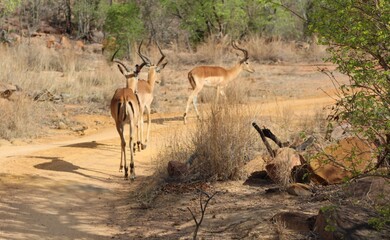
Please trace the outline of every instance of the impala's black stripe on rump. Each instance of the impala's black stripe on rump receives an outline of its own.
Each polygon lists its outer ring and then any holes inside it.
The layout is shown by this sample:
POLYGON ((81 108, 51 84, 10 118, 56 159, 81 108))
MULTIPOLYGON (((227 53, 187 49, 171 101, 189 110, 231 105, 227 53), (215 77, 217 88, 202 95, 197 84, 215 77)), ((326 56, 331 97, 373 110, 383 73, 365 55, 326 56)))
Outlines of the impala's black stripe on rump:
POLYGON ((135 113, 134 108, 134 107, 131 101, 128 101, 129 106, 130 105, 133 115, 135 113))
POLYGON ((191 72, 188 73, 188 78, 190 83, 193 90, 195 89, 196 85, 194 78, 191 72))

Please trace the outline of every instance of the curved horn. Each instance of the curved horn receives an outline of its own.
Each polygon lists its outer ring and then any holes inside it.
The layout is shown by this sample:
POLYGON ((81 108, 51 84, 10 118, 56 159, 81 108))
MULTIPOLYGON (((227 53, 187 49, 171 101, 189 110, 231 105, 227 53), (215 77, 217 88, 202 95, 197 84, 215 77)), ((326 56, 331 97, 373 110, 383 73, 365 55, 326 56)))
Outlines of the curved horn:
POLYGON ((150 66, 151 62, 150 59, 146 56, 141 53, 141 47, 143 43, 143 40, 142 40, 138 48, 138 52, 137 53, 143 61, 143 64, 140 65, 144 65, 149 64, 150 66))
POLYGON ((114 60, 115 56, 118 52, 120 49, 118 48, 114 53, 111 59, 112 63, 114 60))
POLYGON ((162 63, 161 62, 164 60, 165 56, 160 47, 157 41, 156 43, 158 48, 161 55, 161 57, 157 64, 156 65, 156 66, 160 66, 158 65, 162 63))
POLYGON ((118 48, 113 55, 111 59, 112 62, 115 62, 119 64, 126 69, 127 72, 131 72, 131 68, 130 70, 124 63, 117 59, 115 59, 115 55, 117 54, 120 49, 118 48))
POLYGON ((232 41, 232 45, 234 49, 242 51, 244 54, 244 58, 240 60, 240 63, 242 63, 248 60, 249 56, 248 55, 248 51, 237 46, 236 42, 234 41, 232 41))

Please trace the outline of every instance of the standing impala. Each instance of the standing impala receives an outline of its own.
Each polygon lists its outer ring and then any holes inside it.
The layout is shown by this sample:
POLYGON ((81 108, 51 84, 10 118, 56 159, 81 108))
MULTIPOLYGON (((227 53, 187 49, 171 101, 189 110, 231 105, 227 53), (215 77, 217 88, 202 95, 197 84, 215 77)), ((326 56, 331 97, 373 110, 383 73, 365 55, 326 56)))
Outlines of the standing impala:
POLYGON ((237 64, 232 67, 227 69, 219 66, 198 66, 192 69, 188 74, 188 78, 190 83, 193 90, 188 99, 185 112, 183 117, 186 124, 187 115, 191 101, 192 101, 198 118, 199 120, 199 113, 197 107, 197 96, 204 86, 209 86, 217 88, 216 98, 217 102, 219 94, 225 97, 225 92, 224 94, 223 88, 227 86, 229 82, 236 78, 240 73, 243 70, 253 73, 255 71, 250 66, 248 62, 248 51, 244 49, 238 47, 234 41, 232 43, 232 47, 237 50, 244 52, 244 58, 240 60, 237 64))
POLYGON ((153 93, 156 82, 157 75, 165 66, 168 62, 162 63, 165 57, 160 47, 157 42, 157 46, 161 55, 161 57, 155 65, 150 61, 148 57, 142 54, 140 50, 142 43, 140 44, 138 53, 142 60, 147 63, 147 66, 149 66, 148 79, 146 80, 138 80, 138 95, 140 100, 141 106, 141 112, 140 116, 141 118, 140 125, 142 149, 146 148, 149 138, 151 120, 150 116, 151 108, 151 104, 153 100, 153 93), (145 143, 144 141, 143 130, 143 126, 144 122, 143 115, 146 108, 147 116, 147 133, 145 143))
MULTIPOLYGON (((145 61, 141 65, 137 65, 133 72, 128 68, 124 64, 118 60, 111 59, 119 64, 118 66, 123 75, 125 75, 127 80, 127 84, 126 88, 120 88, 116 90, 112 98, 110 106, 112 116, 115 121, 116 128, 121 140, 121 155, 120 170, 122 170, 124 162, 125 171, 124 175, 126 179, 128 176, 128 169, 126 159, 126 141, 124 137, 124 130, 125 124, 130 124, 129 135, 130 163, 130 177, 132 180, 135 178, 134 161, 134 152, 133 148, 134 144, 134 132, 138 133, 137 134, 138 142, 138 149, 140 145, 139 139, 140 139, 139 123, 140 107, 139 99, 134 90, 136 88, 138 80, 138 75, 144 65, 146 65, 145 61)), ((115 53, 113 57, 114 59, 115 53)))

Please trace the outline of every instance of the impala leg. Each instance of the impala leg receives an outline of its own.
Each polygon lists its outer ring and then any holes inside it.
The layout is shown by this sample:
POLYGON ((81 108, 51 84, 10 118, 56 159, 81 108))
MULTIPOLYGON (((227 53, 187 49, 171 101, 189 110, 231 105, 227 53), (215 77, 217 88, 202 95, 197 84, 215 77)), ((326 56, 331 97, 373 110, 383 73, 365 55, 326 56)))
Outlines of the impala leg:
POLYGON ((221 88, 219 92, 221 96, 222 96, 225 101, 227 100, 227 97, 224 91, 225 90, 221 88))
POLYGON ((186 124, 187 120, 186 122, 187 114, 192 100, 192 102, 198 118, 199 120, 199 113, 197 107, 197 98, 199 91, 200 93, 201 88, 195 88, 193 92, 190 95, 187 101, 186 110, 184 114, 184 123, 186 124))
POLYGON ((121 160, 120 169, 122 169, 123 168, 122 161, 124 164, 124 176, 126 180, 128 177, 128 169, 126 161, 126 142, 124 136, 123 129, 124 131, 124 125, 123 127, 122 125, 120 134, 121 142, 121 160))
POLYGON ((197 106, 198 95, 195 95, 193 99, 193 104, 197 117, 198 121, 200 118, 199 112, 197 106))
POLYGON ((143 147, 144 139, 144 125, 143 110, 141 110, 139 118, 140 119, 138 128, 140 129, 137 132, 138 141, 137 142, 138 151, 140 151, 144 149, 143 147))
POLYGON ((186 122, 187 116, 187 112, 188 114, 189 107, 191 103, 192 100, 193 102, 194 92, 192 92, 188 98, 186 106, 186 109, 183 117, 184 123, 185 125, 187 121, 186 122))
POLYGON ((146 148, 149 141, 150 130, 151 120, 150 114, 151 112, 150 106, 148 107, 146 107, 147 115, 147 122, 148 120, 147 127, 147 133, 144 147, 143 149, 145 149, 146 148))
POLYGON ((220 91, 221 91, 219 86, 217 86, 216 90, 216 94, 215 103, 218 103, 219 101, 219 97, 220 91))
MULTIPOLYGON (((146 147, 146 143, 148 140, 148 135, 146 135, 146 140, 144 137, 144 116, 145 108, 146 108, 146 110, 148 109, 147 106, 141 110, 141 118, 142 116, 141 125, 141 131, 140 129, 141 135, 141 150, 144 150, 146 147)), ((149 125, 148 123, 147 130, 148 132, 149 130, 149 125)), ((149 114, 148 116, 148 122, 149 120, 149 114)))
MULTIPOLYGON (((135 179, 134 162, 134 152, 130 147, 130 179, 133 180, 135 179)), ((135 125, 133 120, 132 122, 131 120, 130 125, 130 129, 129 138, 130 146, 134 145, 133 144, 133 135, 135 127, 137 128, 136 131, 137 133, 138 131, 138 126, 135 125)))
POLYGON ((118 133, 120 137, 121 143, 121 157, 119 171, 121 172, 123 168, 123 162, 125 146, 126 145, 125 140, 123 136, 123 125, 122 127, 117 124, 116 128, 118 133))

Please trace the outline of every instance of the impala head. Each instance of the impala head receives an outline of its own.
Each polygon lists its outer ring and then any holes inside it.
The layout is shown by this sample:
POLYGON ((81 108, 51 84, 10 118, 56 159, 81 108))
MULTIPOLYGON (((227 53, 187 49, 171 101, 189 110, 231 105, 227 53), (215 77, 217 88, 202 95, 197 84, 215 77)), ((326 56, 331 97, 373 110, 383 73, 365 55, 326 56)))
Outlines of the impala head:
POLYGON ((161 57, 157 63, 158 64, 153 64, 148 57, 141 53, 141 49, 142 41, 141 43, 138 50, 138 54, 143 61, 147 66, 151 68, 155 68, 156 72, 160 72, 166 65, 168 62, 169 61, 165 61, 163 64, 163 60, 165 59, 165 56, 160 47, 158 43, 156 42, 158 48, 161 55, 161 57))
POLYGON ((248 51, 237 46, 236 42, 234 40, 232 43, 232 47, 237 50, 242 51, 244 54, 244 58, 239 61, 240 65, 241 65, 242 69, 251 73, 252 73, 256 71, 252 68, 251 67, 248 61, 249 58, 248 51))
POLYGON ((138 76, 143 67, 148 64, 144 61, 141 65, 136 64, 134 70, 131 68, 127 66, 121 61, 117 59, 115 59, 115 56, 119 50, 120 49, 116 50, 111 60, 112 62, 116 62, 119 69, 121 73, 125 76, 127 83, 127 87, 134 89, 132 90, 136 89, 138 78, 138 76))

